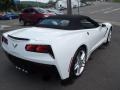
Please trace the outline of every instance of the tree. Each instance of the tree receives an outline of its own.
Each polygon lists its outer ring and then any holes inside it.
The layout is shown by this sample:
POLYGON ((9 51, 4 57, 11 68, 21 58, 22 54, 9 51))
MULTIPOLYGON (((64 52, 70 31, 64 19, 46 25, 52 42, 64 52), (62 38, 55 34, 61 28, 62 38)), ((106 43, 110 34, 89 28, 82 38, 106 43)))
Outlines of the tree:
POLYGON ((0 8, 3 12, 4 9, 5 11, 11 8, 11 0, 0 0, 0 4, 2 5, 2 8, 0 8))
POLYGON ((12 9, 16 7, 14 0, 0 0, 0 10, 2 11, 6 11, 12 9))

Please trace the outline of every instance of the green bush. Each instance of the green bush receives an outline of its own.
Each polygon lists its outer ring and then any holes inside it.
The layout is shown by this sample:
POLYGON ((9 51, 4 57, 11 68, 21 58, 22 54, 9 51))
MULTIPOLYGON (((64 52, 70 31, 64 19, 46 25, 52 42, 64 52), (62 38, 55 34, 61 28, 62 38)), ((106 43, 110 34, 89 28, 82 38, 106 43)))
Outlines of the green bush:
POLYGON ((120 2, 120 0, 113 0, 113 2, 120 2))

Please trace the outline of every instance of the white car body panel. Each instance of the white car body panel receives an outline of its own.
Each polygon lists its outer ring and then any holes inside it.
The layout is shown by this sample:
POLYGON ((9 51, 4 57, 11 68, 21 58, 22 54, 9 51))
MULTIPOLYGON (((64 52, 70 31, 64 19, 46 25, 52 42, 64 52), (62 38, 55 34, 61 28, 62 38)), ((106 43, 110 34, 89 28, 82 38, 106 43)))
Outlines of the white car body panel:
POLYGON ((55 65, 60 75, 61 79, 65 79, 69 77, 69 68, 72 59, 74 55, 78 48, 82 45, 86 45, 87 47, 87 58, 89 58, 90 54, 99 46, 103 43, 106 42, 108 33, 112 25, 109 23, 103 23, 106 24, 107 28, 106 27, 102 27, 100 26, 96 28, 83 30, 70 30, 72 31, 67 30, 63 30, 46 28, 33 27, 29 28, 25 28, 12 31, 4 33, 3 36, 7 38, 8 40, 8 45, 7 45, 4 43, 2 43, 2 46, 5 51, 10 54, 19 58, 34 62, 39 63, 51 65, 55 65), (52 58, 51 55, 44 53, 38 53, 26 51, 25 48, 26 44, 45 45, 50 45, 52 48, 55 58, 52 58), (25 38, 31 39, 29 40, 31 41, 21 41, 13 40, 7 36, 9 35, 16 37, 25 38), (15 49, 13 46, 14 44, 18 44, 18 45, 15 49))

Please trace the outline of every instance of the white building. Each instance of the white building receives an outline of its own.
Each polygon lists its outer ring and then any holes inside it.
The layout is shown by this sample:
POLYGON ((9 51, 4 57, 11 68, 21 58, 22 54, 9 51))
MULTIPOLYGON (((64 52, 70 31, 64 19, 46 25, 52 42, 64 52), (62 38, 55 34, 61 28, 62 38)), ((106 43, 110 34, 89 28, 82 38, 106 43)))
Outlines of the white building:
POLYGON ((50 1, 48 0, 19 0, 22 1, 30 1, 37 2, 48 3, 50 1))
MULTIPOLYGON (((67 8, 67 0, 59 0, 56 4, 56 9, 58 9, 67 8)), ((71 6, 72 8, 77 7, 78 7, 78 5, 80 6, 81 5, 80 0, 71 0, 71 6), (79 4, 78 3, 79 1, 79 4)))

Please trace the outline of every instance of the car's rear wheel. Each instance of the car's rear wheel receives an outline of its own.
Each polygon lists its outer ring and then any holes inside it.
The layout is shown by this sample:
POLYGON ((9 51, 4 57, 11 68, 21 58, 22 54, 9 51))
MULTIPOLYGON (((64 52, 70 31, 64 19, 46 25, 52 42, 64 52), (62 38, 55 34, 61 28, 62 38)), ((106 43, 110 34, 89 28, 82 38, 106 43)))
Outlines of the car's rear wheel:
POLYGON ((64 85, 73 83, 73 81, 83 73, 85 67, 86 59, 86 55, 87 57, 86 53, 86 49, 84 47, 80 47, 77 51, 75 55, 74 56, 73 60, 71 64, 70 71, 70 75, 68 79, 62 80, 62 84, 64 85))
POLYGON ((86 50, 85 49, 81 47, 77 52, 72 63, 70 73, 70 77, 74 78, 75 76, 75 78, 80 76, 84 70, 85 66, 86 58, 86 50))

